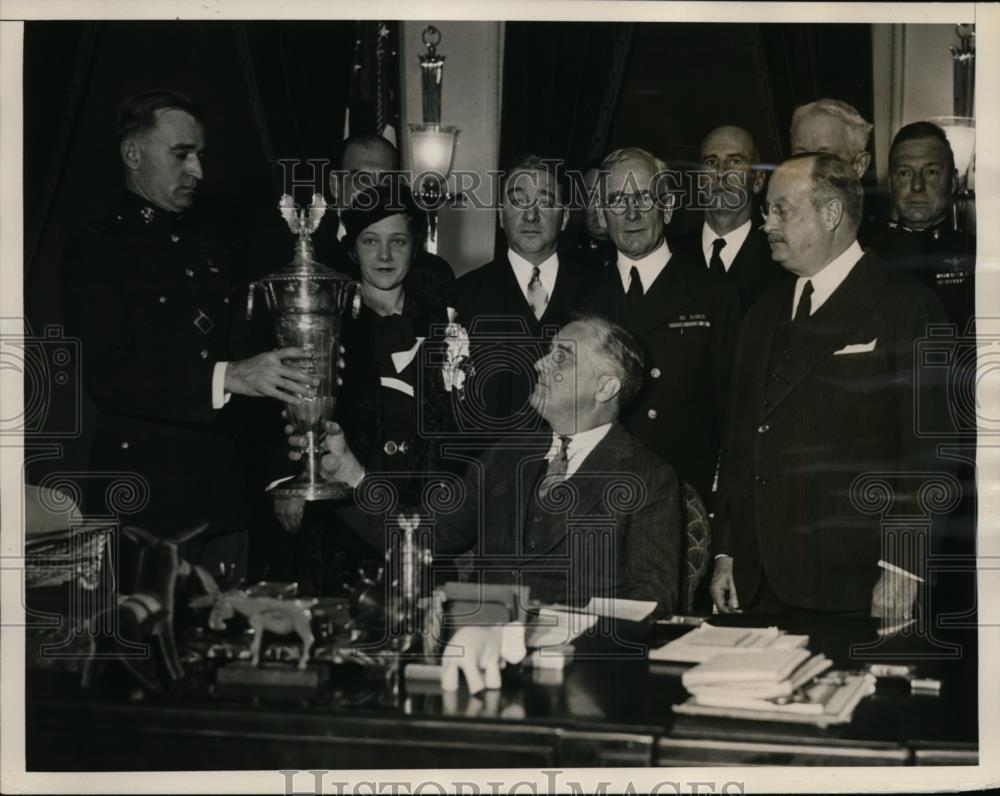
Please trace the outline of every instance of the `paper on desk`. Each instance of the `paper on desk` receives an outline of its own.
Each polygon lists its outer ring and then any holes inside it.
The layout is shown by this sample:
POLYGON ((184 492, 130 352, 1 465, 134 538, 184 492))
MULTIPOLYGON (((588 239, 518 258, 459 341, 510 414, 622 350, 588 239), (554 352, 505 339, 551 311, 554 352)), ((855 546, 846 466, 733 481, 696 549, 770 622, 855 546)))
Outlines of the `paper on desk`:
POLYGON ((588 605, 586 610, 601 616, 636 622, 644 621, 656 608, 658 604, 654 601, 641 601, 635 600, 598 597, 593 597, 588 605))
POLYGON ((706 623, 661 647, 649 651, 650 661, 662 661, 696 663, 702 663, 722 653, 771 647, 790 648, 805 647, 808 643, 808 636, 786 636, 776 627, 754 628, 717 627, 706 623))
POLYGON ((595 624, 599 617, 595 614, 559 610, 555 608, 541 608, 537 619, 528 629, 525 643, 527 647, 532 648, 556 646, 569 644, 576 638, 595 624))

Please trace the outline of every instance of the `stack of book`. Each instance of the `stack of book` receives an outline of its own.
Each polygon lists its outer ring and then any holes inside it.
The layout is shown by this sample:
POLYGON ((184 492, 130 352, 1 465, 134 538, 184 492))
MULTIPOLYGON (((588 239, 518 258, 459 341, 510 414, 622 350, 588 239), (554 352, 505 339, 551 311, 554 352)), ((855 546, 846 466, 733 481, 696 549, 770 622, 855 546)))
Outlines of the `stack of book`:
MULTIPOLYGON (((812 654, 806 647, 808 637, 786 635, 775 629, 710 628, 709 632, 699 633, 704 627, 675 641, 671 656, 686 656, 702 661, 681 674, 681 681, 690 696, 687 701, 674 707, 674 711, 681 714, 817 724, 821 726, 849 722, 857 705, 863 697, 874 692, 875 680, 871 675, 831 671, 832 663, 824 654, 812 654)), ((660 660, 678 660, 653 650, 660 653, 660 660)))

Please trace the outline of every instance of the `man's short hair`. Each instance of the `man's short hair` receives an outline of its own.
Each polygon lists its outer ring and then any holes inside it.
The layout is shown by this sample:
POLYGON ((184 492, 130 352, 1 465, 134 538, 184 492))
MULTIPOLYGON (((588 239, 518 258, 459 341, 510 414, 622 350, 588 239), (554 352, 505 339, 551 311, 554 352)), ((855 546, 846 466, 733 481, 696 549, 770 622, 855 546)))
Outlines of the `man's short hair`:
POLYGON ((604 157, 600 164, 600 170, 605 171, 627 160, 639 160, 647 164, 655 174, 667 169, 666 162, 644 149, 636 147, 626 147, 613 151, 604 157))
POLYGON ((906 125, 899 129, 893 139, 889 151, 889 163, 891 164, 894 151, 898 145, 907 141, 930 138, 938 141, 944 146, 947 153, 949 168, 949 172, 953 172, 955 168, 955 162, 953 150, 945 132, 940 126, 928 121, 918 121, 906 125))
POLYGON ((544 157, 535 153, 523 153, 512 159, 502 173, 500 187, 500 201, 502 205, 506 197, 506 187, 510 178, 518 173, 530 171, 547 174, 556 187, 559 203, 565 203, 568 192, 564 170, 565 160, 552 157, 544 157))
POLYGON ((389 140, 382 136, 374 133, 360 133, 349 137, 342 142, 337 152, 335 160, 335 166, 338 170, 343 168, 344 159, 347 151, 351 146, 366 149, 382 147, 391 152, 394 163, 393 168, 398 167, 398 150, 389 140))
POLYGON ((791 128, 792 132, 801 119, 813 113, 823 113, 833 117, 846 126, 848 137, 853 146, 853 155, 866 151, 873 125, 865 120, 857 110, 849 104, 840 100, 823 98, 797 107, 792 116, 791 128))
POLYGON ((157 111, 175 109, 186 112, 200 123, 204 123, 204 113, 199 105, 182 93, 173 90, 159 89, 148 89, 133 94, 122 103, 117 113, 115 124, 115 143, 118 144, 130 137, 147 132, 155 127, 157 111))
POLYGON ((844 209, 844 215, 852 225, 852 229, 855 233, 861 222, 863 209, 863 188, 852 166, 839 156, 832 153, 804 153, 790 157, 788 161, 812 159, 811 172, 810 201, 817 210, 821 208, 828 202, 835 199, 841 201, 844 209))
POLYGON ((604 356, 616 367, 621 384, 618 400, 618 407, 625 407, 641 388, 645 366, 645 358, 641 347, 636 337, 629 331, 603 316, 589 313, 575 313, 572 320, 582 322, 595 332, 597 339, 597 351, 604 356))

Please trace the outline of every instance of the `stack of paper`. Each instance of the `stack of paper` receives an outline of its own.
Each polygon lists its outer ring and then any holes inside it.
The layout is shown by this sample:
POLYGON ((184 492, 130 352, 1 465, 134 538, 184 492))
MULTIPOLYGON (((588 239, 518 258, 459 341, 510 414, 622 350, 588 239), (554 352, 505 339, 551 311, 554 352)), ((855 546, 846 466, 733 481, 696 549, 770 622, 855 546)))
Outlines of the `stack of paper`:
POLYGON ((850 721, 855 707, 862 698, 874 691, 874 678, 868 675, 852 675, 836 672, 825 674, 833 664, 824 656, 800 647, 772 647, 724 652, 684 672, 681 681, 692 697, 686 702, 673 708, 679 713, 765 720, 809 722, 821 725, 850 721))
POLYGON ((808 636, 787 634, 775 627, 763 628, 748 628, 720 627, 704 624, 662 647, 650 651, 649 655, 650 661, 663 661, 687 663, 703 663, 721 654, 729 652, 757 649, 791 649, 804 648, 809 642, 808 636))

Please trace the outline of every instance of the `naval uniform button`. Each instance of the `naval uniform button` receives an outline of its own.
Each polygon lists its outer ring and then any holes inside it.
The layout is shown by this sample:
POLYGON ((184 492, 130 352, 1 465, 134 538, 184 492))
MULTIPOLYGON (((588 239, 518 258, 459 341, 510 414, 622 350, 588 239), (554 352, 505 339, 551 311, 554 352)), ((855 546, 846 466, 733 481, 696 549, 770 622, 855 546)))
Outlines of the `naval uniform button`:
POLYGON ((127 441, 122 441, 120 447, 123 449, 128 449, 130 443, 127 441))
POLYGON ((658 414, 657 410, 653 409, 649 409, 647 413, 647 417, 652 420, 654 420, 657 418, 658 414))
POLYGON ((760 434, 766 433, 770 430, 770 426, 767 423, 760 425, 757 430, 760 434))
POLYGON ((167 297, 162 295, 158 298, 159 303, 163 304, 167 302, 167 297))
POLYGON ((660 369, 655 367, 651 369, 650 374, 652 378, 656 379, 660 377, 661 373, 660 369))
POLYGON ((207 349, 203 349, 200 353, 200 357, 203 359, 207 359, 209 355, 209 351, 207 349))
POLYGON ((399 449, 398 445, 393 441, 390 440, 385 443, 383 447, 383 450, 386 455, 394 455, 399 449))
POLYGON ((194 273, 194 272, 191 268, 187 268, 185 272, 188 277, 193 277, 194 273))
POLYGON ((230 299, 228 297, 224 297, 223 299, 223 303, 225 304, 229 304, 230 303, 230 299))
POLYGON ((176 243, 180 240, 179 236, 175 234, 171 234, 170 239, 172 243, 176 243))

